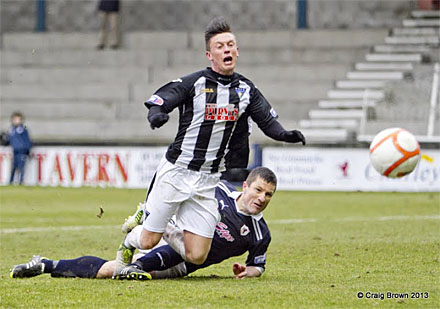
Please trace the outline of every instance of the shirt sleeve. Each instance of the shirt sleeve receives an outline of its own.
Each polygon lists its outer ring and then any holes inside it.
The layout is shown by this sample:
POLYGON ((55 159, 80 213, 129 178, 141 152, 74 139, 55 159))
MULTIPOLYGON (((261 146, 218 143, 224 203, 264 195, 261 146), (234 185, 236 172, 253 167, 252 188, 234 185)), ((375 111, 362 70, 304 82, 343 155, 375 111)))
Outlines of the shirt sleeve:
POLYGON ((247 110, 253 121, 255 121, 260 129, 263 130, 279 117, 277 114, 263 95, 256 87, 252 85, 250 95, 250 103, 247 110))
POLYGON ((266 229, 266 231, 264 235, 262 240, 256 243, 249 251, 249 253, 246 262, 246 266, 253 266, 262 268, 263 270, 265 269, 266 261, 266 253, 271 240, 271 237, 268 229, 266 229))
POLYGON ((26 128, 24 131, 24 135, 25 145, 28 150, 32 148, 32 142, 29 136, 28 130, 26 128))
POLYGON ((194 83, 200 76, 202 72, 197 72, 181 78, 176 79, 168 83, 160 88, 144 103, 147 108, 150 108, 154 106, 159 106, 162 112, 169 113, 177 107, 184 105, 193 95, 194 87, 194 83))

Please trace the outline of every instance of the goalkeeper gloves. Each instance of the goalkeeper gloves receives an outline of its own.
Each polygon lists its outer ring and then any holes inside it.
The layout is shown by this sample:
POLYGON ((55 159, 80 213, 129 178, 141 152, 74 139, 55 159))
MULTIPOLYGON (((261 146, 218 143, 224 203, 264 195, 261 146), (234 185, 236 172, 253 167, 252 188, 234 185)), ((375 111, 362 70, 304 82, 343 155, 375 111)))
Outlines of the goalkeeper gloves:
POLYGON ((282 137, 285 142, 293 143, 300 142, 304 145, 306 144, 306 141, 304 135, 298 130, 294 130, 290 131, 285 131, 282 133, 282 137))
POLYGON ((161 111, 159 107, 151 107, 149 111, 148 116, 148 120, 152 129, 159 128, 163 125, 169 120, 169 116, 168 114, 161 111))

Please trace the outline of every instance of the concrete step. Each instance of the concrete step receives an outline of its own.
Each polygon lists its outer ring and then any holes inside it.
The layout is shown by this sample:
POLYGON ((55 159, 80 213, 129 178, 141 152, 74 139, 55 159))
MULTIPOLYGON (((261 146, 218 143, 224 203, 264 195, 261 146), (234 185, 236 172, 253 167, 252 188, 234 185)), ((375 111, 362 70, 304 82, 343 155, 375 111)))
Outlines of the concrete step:
POLYGON ((369 99, 370 100, 320 100, 318 104, 319 107, 325 109, 357 109, 365 107, 363 106, 370 107, 375 107, 377 103, 377 100, 373 100, 369 99))
POLYGON ((61 84, 90 83, 111 83, 115 84, 120 83, 124 84, 131 83, 146 83, 153 78, 147 67, 105 67, 101 68, 95 67, 85 67, 81 68, 70 66, 65 68, 53 67, 50 68, 46 67, 6 67, 1 69, 0 76, 0 82, 5 83, 23 84, 32 83, 45 84, 43 83, 61 84))
POLYGON ((426 46, 414 45, 375 45, 372 49, 373 52, 380 53, 427 53, 430 51, 430 47, 426 46))
POLYGON ((117 101, 123 101, 128 102, 129 98, 129 87, 116 84, 112 85, 102 84, 78 84, 68 85, 46 84, 35 85, 35 84, 26 85, 26 88, 21 85, 7 84, 9 85, 2 85, 2 91, 0 95, 1 100, 13 99, 32 100, 36 99, 60 101, 65 99, 70 100, 76 100, 99 101, 106 100, 110 102, 117 101))
POLYGON ((265 81, 267 82, 258 83, 256 84, 259 89, 269 102, 276 101, 296 101, 294 100, 303 101, 317 101, 321 98, 325 96, 328 89, 332 87, 333 81, 319 81, 315 83, 311 83, 310 81, 296 82, 283 82, 265 81))
POLYGON ((305 120, 300 120, 299 124, 300 128, 310 129, 311 128, 337 128, 354 129, 358 127, 359 126, 359 122, 358 121, 353 119, 343 120, 326 120, 318 119, 310 120, 312 119, 309 119, 305 120))
POLYGON ((390 34, 391 35, 395 36, 400 35, 439 35, 439 29, 434 27, 430 28, 429 27, 426 27, 422 28, 395 28, 391 29, 390 34))
MULTIPOLYGON (((6 50, 50 51, 48 50, 90 50, 95 49, 97 42, 97 33, 87 33, 73 32, 69 33, 53 32, 43 32, 37 33, 34 32, 30 33, 3 33, 3 48, 6 50)), ((152 51, 156 50, 173 49, 177 46, 182 46, 187 49, 189 42, 189 36, 187 32, 169 31, 155 31, 153 32, 128 32, 123 34, 123 49, 135 49, 152 51)))
POLYGON ((331 63, 312 64, 312 63, 299 64, 293 63, 295 64, 277 65, 247 65, 239 64, 236 70, 256 83, 259 81, 258 84, 265 81, 306 81, 304 80, 313 81, 330 81, 343 77, 350 66, 345 64, 331 63))
POLYGON ((327 93, 327 97, 331 99, 356 99, 377 100, 383 100, 385 97, 385 91, 379 90, 375 90, 366 89, 362 90, 329 90, 327 93))
POLYGON ((369 62, 367 63, 356 63, 355 65, 355 69, 361 71, 371 71, 388 70, 392 70, 409 71, 413 70, 413 64, 411 63, 399 62, 401 63, 391 63, 393 62, 387 63, 388 62, 380 63, 369 62))
POLYGON ((167 52, 162 50, 140 51, 118 50, 106 50, 102 51, 90 50, 61 50, 29 50, 25 51, 3 50, 0 53, 2 63, 2 67, 21 66, 32 67, 42 67, 46 66, 53 67, 63 67, 74 66, 79 68, 90 67, 106 68, 111 67, 135 67, 139 68, 143 67, 154 66, 164 67, 169 65, 170 60, 170 56, 167 52))
POLYGON ((315 129, 311 128, 309 129, 305 129, 301 131, 304 135, 306 139, 308 144, 323 143, 341 143, 355 141, 356 139, 356 134, 354 131, 342 128, 343 129, 333 129, 327 128, 321 129, 317 128, 315 129))
POLYGON ((384 88, 386 84, 386 82, 385 81, 377 80, 362 80, 358 81, 354 80, 339 80, 341 81, 336 81, 336 87, 342 89, 365 89, 384 88))
POLYGON ((335 109, 318 109, 316 110, 310 110, 309 113, 309 117, 312 119, 359 119, 363 117, 364 117, 364 112, 363 110, 355 109, 339 110, 335 109))
POLYGON ((412 74, 408 72, 396 71, 352 71, 347 73, 346 77, 348 78, 346 79, 357 80, 402 80, 406 78, 411 78, 412 74))
POLYGON ((439 19, 404 19, 402 23, 404 27, 440 27, 440 23, 439 19))
POLYGON ((438 10, 413 10, 415 11, 411 11, 411 17, 416 18, 440 18, 440 11, 438 10))
MULTIPOLYGON (((124 105, 128 105, 127 101, 122 103, 100 101, 102 102, 58 100, 52 102, 48 102, 44 100, 36 99, 31 100, 2 100, 1 107, 1 114, 7 116, 18 110, 24 114, 27 119, 37 118, 41 119, 45 119, 50 122, 56 119, 82 119, 113 120, 119 117, 119 111, 124 105)), ((146 109, 145 111, 144 118, 146 115, 146 109)))
POLYGON ((389 36, 385 38, 385 43, 388 44, 410 44, 419 45, 421 44, 438 46, 440 40, 438 36, 423 36, 420 35, 416 36, 389 36))
POLYGON ((365 56, 366 61, 389 62, 427 62, 428 58, 427 60, 423 55, 418 53, 414 54, 398 54, 396 53, 390 54, 374 53, 370 53, 365 56))
POLYGON ((169 122, 159 129, 152 131, 147 121, 117 120, 109 121, 105 119, 100 120, 92 119, 52 119, 50 122, 46 119, 32 118, 27 117, 26 124, 34 141, 40 143, 48 141, 55 142, 66 143, 66 141, 73 142, 110 142, 133 143, 150 143, 167 144, 173 141, 177 126, 177 117, 172 117, 169 122))
MULTIPOLYGON (((387 29, 316 29, 318 30, 299 30, 288 32, 283 35, 278 32, 264 31, 266 32, 256 31, 252 32, 248 31, 238 31, 237 36, 238 44, 240 48, 249 47, 253 49, 271 44, 279 44, 280 47, 285 47, 287 42, 290 47, 318 48, 358 48, 367 47, 375 42, 380 43, 386 35, 387 29), (274 42, 274 35, 279 37, 278 42, 274 42)), ((196 42, 198 40, 202 41, 204 36, 200 33, 194 33, 193 41, 196 42)))

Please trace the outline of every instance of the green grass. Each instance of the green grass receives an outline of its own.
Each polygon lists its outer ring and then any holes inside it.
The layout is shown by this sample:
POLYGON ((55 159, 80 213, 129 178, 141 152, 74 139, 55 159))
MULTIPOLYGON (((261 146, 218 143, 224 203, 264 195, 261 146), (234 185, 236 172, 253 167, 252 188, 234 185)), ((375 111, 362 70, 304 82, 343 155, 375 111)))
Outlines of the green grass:
POLYGON ((8 271, 13 264, 27 262, 34 253, 56 259, 92 255, 112 260, 123 235, 117 227, 145 196, 145 190, 127 190, 88 188, 75 189, 57 188, 1 187, 1 232, 0 291, 1 307, 88 307, 105 308, 109 307, 194 308, 215 308, 340 307, 367 307, 379 305, 384 307, 429 308, 440 307, 440 195, 436 193, 371 193, 317 192, 277 192, 264 214, 273 235, 267 256, 267 270, 260 279, 232 280, 232 263, 236 261, 244 263, 246 256, 237 257, 196 272, 185 278, 144 282, 52 278, 47 275, 26 279, 10 279, 8 271), (357 299, 358 291, 378 293, 396 293, 429 292, 429 299, 357 299), (53 227, 52 231, 42 231, 6 233, 10 229, 31 228, 53 227), (67 230, 62 227, 82 226, 84 230, 67 230), (105 210, 102 218, 98 218, 99 206, 105 210), (290 219, 303 219, 297 222, 281 221, 290 219))

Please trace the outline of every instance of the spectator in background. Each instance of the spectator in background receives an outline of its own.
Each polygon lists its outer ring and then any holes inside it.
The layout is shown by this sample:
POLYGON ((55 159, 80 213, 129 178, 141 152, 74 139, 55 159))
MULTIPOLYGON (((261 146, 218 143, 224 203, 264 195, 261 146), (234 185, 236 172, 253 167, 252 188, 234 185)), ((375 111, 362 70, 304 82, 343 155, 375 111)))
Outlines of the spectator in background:
POLYGON ((29 155, 32 144, 27 130, 23 124, 24 119, 22 114, 18 112, 14 112, 11 116, 12 125, 9 131, 6 139, 5 144, 9 144, 13 150, 13 167, 11 172, 10 183, 11 185, 14 181, 15 174, 18 169, 20 174, 19 183, 22 184, 24 179, 26 161, 29 155))
POLYGON ((104 48, 106 44, 107 40, 107 23, 111 24, 110 25, 109 40, 110 48, 115 49, 119 48, 120 32, 120 16, 119 18, 120 0, 100 0, 98 6, 100 22, 99 43, 97 47, 100 50, 104 48))

